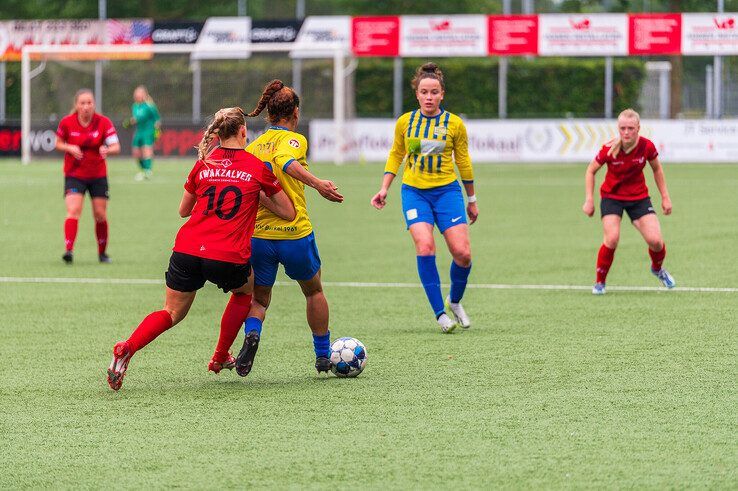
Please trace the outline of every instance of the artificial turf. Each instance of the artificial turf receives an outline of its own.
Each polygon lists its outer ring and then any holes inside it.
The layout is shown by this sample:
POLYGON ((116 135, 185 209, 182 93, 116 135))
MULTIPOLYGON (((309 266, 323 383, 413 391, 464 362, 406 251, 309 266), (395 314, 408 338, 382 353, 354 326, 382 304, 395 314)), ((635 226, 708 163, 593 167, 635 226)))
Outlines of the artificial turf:
MULTIPOLYGON (((246 379, 226 371, 217 376, 206 371, 227 297, 210 284, 200 292, 188 318, 135 356, 120 392, 111 391, 104 380, 111 348, 162 302, 164 285, 137 280, 161 280, 180 219, 176 209, 191 161, 157 162, 153 181, 133 182, 134 165, 123 158, 110 163, 110 265, 97 264, 89 200, 85 203, 73 267, 63 264, 61 163, 43 160, 24 167, 14 161, 0 161, 0 278, 0 488, 347 488, 736 488, 738 484, 738 333, 738 292, 679 291, 679 287, 738 288, 736 166, 675 165, 665 168, 675 214, 660 219, 669 251, 665 264, 679 282, 675 292, 614 290, 595 298, 586 290, 480 288, 484 285, 590 285, 601 234, 599 221, 582 215, 584 165, 477 165, 475 169, 481 220, 471 227, 474 266, 464 303, 474 322, 470 330, 442 336, 419 286, 361 286, 353 283, 418 283, 413 248, 401 217, 398 183, 391 190, 388 208, 379 213, 368 205, 383 172, 377 164, 313 165, 316 174, 336 181, 347 200, 341 205, 326 202, 309 189, 308 199, 323 264, 333 337, 354 336, 366 344, 370 361, 356 380, 316 375, 301 291, 290 283, 277 285, 254 368, 246 379), (51 282, 47 278, 98 278, 103 283, 51 282)), ((649 272, 646 245, 626 222, 607 286, 659 286, 649 272)), ((438 263, 442 281, 448 282, 449 255, 439 237, 438 263)))

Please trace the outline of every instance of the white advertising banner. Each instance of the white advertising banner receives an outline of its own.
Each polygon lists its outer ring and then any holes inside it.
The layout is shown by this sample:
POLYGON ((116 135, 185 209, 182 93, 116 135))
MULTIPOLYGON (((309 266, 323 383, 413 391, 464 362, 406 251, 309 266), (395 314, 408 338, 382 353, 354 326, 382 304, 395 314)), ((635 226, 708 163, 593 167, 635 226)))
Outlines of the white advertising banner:
POLYGON ((738 13, 726 13, 722 14, 714 13, 683 13, 682 18, 682 54, 687 55, 738 55, 738 13))
MULTIPOLYGON (((575 162, 590 163, 603 144, 617 135, 616 122, 599 119, 568 119, 564 120, 470 120, 465 122, 468 131, 469 151, 473 162, 575 162)), ((738 120, 642 120, 641 135, 653 140, 664 162, 738 162, 738 120)), ((388 119, 364 119, 347 122, 342 152, 346 162, 385 161, 391 147, 395 121, 388 119)), ((336 150, 333 120, 313 120, 310 124, 310 158, 314 161, 332 161, 336 150)))
POLYGON ((411 16, 400 17, 400 55, 407 57, 448 56, 487 56, 487 16, 483 15, 411 16))
POLYGON ((295 43, 297 48, 302 47, 310 48, 310 51, 291 51, 290 56, 294 58, 318 58, 333 57, 337 48, 349 53, 351 40, 351 16, 308 16, 303 23, 298 33, 295 43), (321 50, 318 48, 326 48, 321 50))
POLYGON ((539 55, 544 56, 628 56, 628 14, 598 14, 594 15, 578 14, 542 14, 538 16, 539 50, 539 55))
POLYGON ((248 50, 244 50, 242 46, 251 42, 251 17, 209 17, 205 23, 195 45, 195 49, 192 54, 192 59, 240 59, 249 58, 252 53, 248 50), (238 50, 213 51, 214 46, 221 49, 229 45, 241 45, 238 50))

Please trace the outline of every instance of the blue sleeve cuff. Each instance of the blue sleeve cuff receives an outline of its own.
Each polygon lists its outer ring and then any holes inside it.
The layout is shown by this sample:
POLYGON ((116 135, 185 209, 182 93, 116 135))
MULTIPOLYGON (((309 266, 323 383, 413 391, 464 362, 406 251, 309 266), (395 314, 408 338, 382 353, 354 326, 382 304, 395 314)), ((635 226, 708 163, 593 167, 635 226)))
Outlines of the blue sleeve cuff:
POLYGON ((390 171, 386 171, 384 172, 385 176, 387 174, 391 174, 396 176, 396 174, 390 171))
POLYGON ((294 162, 295 162, 295 159, 291 159, 285 163, 282 167, 282 171, 285 172, 286 172, 287 168, 294 162))
POLYGON ((462 183, 467 184, 473 184, 474 182, 474 180, 462 180, 462 183))

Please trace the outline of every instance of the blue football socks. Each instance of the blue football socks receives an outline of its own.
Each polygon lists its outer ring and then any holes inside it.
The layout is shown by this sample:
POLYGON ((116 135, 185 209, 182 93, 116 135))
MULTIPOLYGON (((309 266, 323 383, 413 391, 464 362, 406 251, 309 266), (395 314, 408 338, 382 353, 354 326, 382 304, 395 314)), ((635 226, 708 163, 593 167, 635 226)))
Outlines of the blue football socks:
POLYGON ((467 284, 467 280, 471 270, 471 264, 465 268, 458 265, 453 261, 452 261, 450 269, 451 288, 450 289, 450 301, 453 303, 457 303, 461 301, 467 284))
POLYGON ((417 266, 420 279, 432 308, 437 318, 445 312, 444 302, 441 291, 440 279, 436 264, 436 258, 434 254, 431 256, 417 256, 417 266))
POLYGON ((324 335, 320 336, 313 334, 313 341, 314 349, 316 357, 321 357, 330 358, 330 330, 324 335))
POLYGON ((256 331, 260 336, 262 329, 263 321, 255 317, 248 317, 244 325, 244 333, 247 334, 252 331, 256 331))

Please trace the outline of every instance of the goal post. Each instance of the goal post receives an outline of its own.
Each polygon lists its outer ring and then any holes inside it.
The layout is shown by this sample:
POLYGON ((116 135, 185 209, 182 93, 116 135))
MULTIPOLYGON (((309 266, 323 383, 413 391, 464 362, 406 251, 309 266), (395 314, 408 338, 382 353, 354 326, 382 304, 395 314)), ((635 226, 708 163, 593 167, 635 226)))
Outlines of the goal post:
MULTIPOLYGON (((346 81, 347 69, 346 64, 351 55, 343 48, 320 46, 308 46, 303 43, 245 43, 220 45, 174 44, 122 45, 27 45, 22 48, 21 57, 21 144, 22 164, 31 163, 32 151, 31 143, 32 121, 32 93, 31 82, 34 76, 31 61, 39 60, 43 64, 47 61, 79 61, 120 60, 126 57, 140 56, 152 56, 151 60, 145 59, 129 59, 128 63, 149 63, 156 59, 156 55, 178 55, 188 57, 190 61, 243 59, 243 56, 228 56, 234 53, 271 53, 294 54, 315 59, 333 60, 333 77, 332 118, 334 123, 336 144, 335 148, 344 150, 346 137, 346 81)), ((332 161, 341 165, 344 161, 343 151, 336 151, 332 161)), ((268 75, 264 75, 267 80, 278 77, 268 75)))

